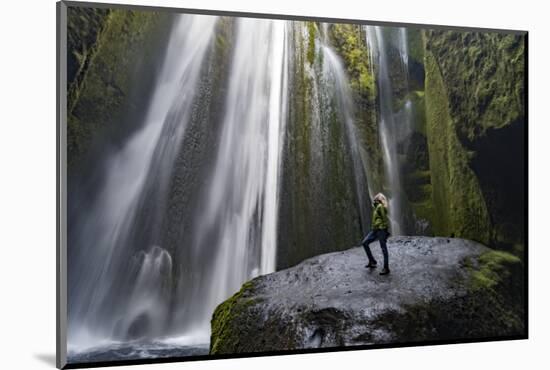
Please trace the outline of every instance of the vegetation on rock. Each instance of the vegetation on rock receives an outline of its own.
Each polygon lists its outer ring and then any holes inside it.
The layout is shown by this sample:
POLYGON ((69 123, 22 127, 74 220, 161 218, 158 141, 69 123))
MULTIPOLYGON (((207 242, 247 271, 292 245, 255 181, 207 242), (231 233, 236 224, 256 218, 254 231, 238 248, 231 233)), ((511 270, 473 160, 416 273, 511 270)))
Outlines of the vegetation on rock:
POLYGON ((70 87, 76 80, 81 81, 87 69, 96 50, 98 38, 103 30, 106 19, 110 13, 110 9, 102 9, 69 7, 67 20, 68 24, 67 41, 67 82, 70 87))
POLYGON ((450 113, 456 124, 456 132, 462 143, 468 146, 491 128, 501 128, 509 125, 518 120, 524 120, 524 39, 523 35, 506 34, 494 32, 464 32, 428 30, 426 34, 426 49, 430 51, 441 72, 441 76, 447 89, 450 113))
POLYGON ((115 138, 123 134, 129 128, 124 124, 130 121, 130 126, 136 127, 135 120, 140 122, 139 117, 146 113, 143 110, 153 84, 158 61, 157 54, 163 50, 159 40, 165 40, 171 25, 169 14, 165 13, 119 10, 104 11, 88 8, 68 7, 68 33, 75 41, 69 43, 68 57, 70 63, 76 71, 68 88, 68 133, 67 138, 68 164, 72 167, 90 152, 94 143, 106 137, 115 138), (85 34, 86 38, 81 38, 78 34, 85 34))
POLYGON ((348 245, 361 236, 360 218, 354 205, 357 203, 353 180, 351 159, 347 143, 344 119, 338 111, 338 101, 333 92, 327 91, 329 81, 324 80, 323 71, 328 61, 323 59, 323 54, 319 47, 321 34, 314 22, 297 22, 292 25, 290 42, 295 51, 290 60, 288 121, 286 126, 284 154, 285 158, 282 170, 282 191, 280 199, 280 219, 277 258, 278 268, 288 267, 316 254, 327 252, 336 246, 348 245))
POLYGON ((365 40, 364 32, 359 25, 348 24, 333 24, 330 28, 330 35, 335 47, 341 54, 347 67, 348 74, 350 81, 350 86, 366 101, 374 101, 377 93, 376 89, 375 78, 373 74, 373 67, 370 63, 369 56, 369 52, 365 40))
POLYGON ((346 69, 351 90, 353 94, 354 104, 357 108, 354 112, 354 122, 365 152, 363 154, 369 169, 369 179, 376 189, 383 189, 383 170, 382 150, 379 139, 378 114, 376 106, 378 95, 376 84, 375 67, 369 57, 369 52, 364 32, 360 26, 352 24, 332 24, 329 29, 330 40, 341 57, 346 69))
POLYGON ((454 123, 450 116, 446 89, 441 77, 438 66, 428 51, 425 58, 426 76, 426 98, 427 130, 433 200, 434 217, 432 219, 435 235, 453 235, 472 239, 487 243, 490 239, 489 228, 489 221, 485 203, 476 178, 473 172, 468 166, 468 153, 461 145, 456 135, 454 123))
POLYGON ((252 305, 257 302, 257 298, 249 298, 253 293, 254 285, 254 281, 249 281, 242 285, 241 289, 231 297, 218 306, 214 312, 212 318, 212 323, 210 347, 210 353, 214 354, 220 352, 230 353, 232 347, 238 346, 240 338, 236 333, 247 328, 237 328, 232 326, 231 316, 238 314, 241 315, 252 305))
POLYGON ((426 103, 430 161, 434 194, 434 221, 436 233, 458 235, 509 249, 523 241, 524 235, 523 161, 524 109, 524 36, 485 32, 458 32, 429 30, 425 32, 426 103))

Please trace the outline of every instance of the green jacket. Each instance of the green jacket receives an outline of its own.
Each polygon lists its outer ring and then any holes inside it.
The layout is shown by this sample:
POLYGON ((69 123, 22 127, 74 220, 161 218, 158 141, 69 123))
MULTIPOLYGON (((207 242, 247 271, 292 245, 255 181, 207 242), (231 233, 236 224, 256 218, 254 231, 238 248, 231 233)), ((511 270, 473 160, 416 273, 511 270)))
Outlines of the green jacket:
POLYGON ((371 228, 374 230, 382 229, 386 229, 388 228, 388 224, 387 209, 380 203, 378 203, 375 207, 373 211, 372 221, 371 228))

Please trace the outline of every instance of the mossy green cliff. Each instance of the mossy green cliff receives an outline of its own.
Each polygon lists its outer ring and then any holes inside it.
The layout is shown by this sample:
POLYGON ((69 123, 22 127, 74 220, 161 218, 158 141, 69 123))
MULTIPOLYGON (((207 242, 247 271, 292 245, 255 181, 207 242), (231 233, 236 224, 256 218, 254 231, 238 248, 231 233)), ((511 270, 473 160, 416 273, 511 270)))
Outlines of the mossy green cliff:
POLYGON ((93 150, 93 146, 107 137, 115 142, 117 138, 138 125, 141 116, 145 114, 144 109, 154 82, 156 73, 159 67, 158 54, 162 52, 171 24, 171 15, 166 13, 122 10, 105 11, 86 8, 68 7, 68 33, 69 37, 68 50, 69 73, 68 80, 68 126, 67 145, 69 166, 73 168, 87 155, 93 150))
POLYGON ((354 121, 364 152, 361 153, 368 168, 369 181, 375 189, 383 189, 383 171, 382 151, 379 139, 378 112, 376 107, 377 103, 378 93, 376 84, 375 67, 369 57, 369 51, 366 42, 365 32, 361 27, 351 24, 332 24, 328 29, 328 36, 332 45, 341 57, 346 69, 353 97, 355 109, 354 114, 354 121))
POLYGON ((426 118, 433 197, 433 212, 432 221, 436 235, 454 235, 472 239, 510 250, 518 245, 521 252, 524 235, 524 186, 524 93, 524 36, 493 33, 435 31, 424 31, 426 83, 426 118))
POLYGON ((453 235, 470 238, 487 243, 490 239, 490 222, 485 202, 475 175, 468 165, 470 154, 466 151, 458 140, 454 123, 450 115, 446 89, 440 74, 439 69, 430 52, 426 52, 426 103, 427 131, 432 189, 433 197, 433 212, 432 225, 436 235, 453 235))
POLYGON ((323 70, 328 62, 323 57, 320 40, 323 35, 318 24, 311 22, 294 22, 292 26, 289 43, 294 52, 290 54, 289 66, 288 119, 286 126, 280 202, 280 215, 277 260, 278 268, 284 268, 295 264, 311 256, 329 251, 336 246, 343 246, 355 242, 362 234, 352 171, 352 163, 346 136, 344 119, 338 109, 338 101, 323 76, 323 70))

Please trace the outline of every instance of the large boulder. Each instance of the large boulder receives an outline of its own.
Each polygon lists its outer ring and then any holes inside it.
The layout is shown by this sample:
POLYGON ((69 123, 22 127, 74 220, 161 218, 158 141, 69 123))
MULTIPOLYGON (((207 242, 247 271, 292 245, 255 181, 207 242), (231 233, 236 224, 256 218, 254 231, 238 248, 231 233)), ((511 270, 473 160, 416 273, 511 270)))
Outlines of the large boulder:
MULTIPOLYGON (((365 269, 366 253, 359 247, 340 252, 318 255, 290 268, 256 278, 244 284, 239 292, 218 306, 212 318, 211 354, 236 353, 388 343, 397 343, 454 339, 469 339, 502 336, 524 335, 524 317, 523 266, 520 259, 505 252, 492 250, 476 242, 460 239, 417 237, 395 237, 388 240, 391 275, 379 276, 380 269, 365 269)), ((371 246, 380 266, 383 261, 377 243, 371 246)))

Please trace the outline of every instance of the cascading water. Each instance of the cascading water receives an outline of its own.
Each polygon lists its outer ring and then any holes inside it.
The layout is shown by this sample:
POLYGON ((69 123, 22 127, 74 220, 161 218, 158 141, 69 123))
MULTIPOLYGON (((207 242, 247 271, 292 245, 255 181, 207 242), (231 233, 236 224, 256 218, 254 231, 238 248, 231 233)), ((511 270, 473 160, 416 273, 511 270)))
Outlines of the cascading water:
POLYGON ((353 103, 347 78, 342 63, 330 46, 323 42, 321 48, 324 64, 323 72, 327 79, 333 83, 335 95, 336 95, 339 110, 344 124, 350 151, 350 158, 353 164, 354 180, 356 193, 363 231, 368 230, 368 206, 370 202, 367 196, 373 196, 372 191, 367 176, 368 170, 367 163, 362 154, 357 132, 353 117, 353 103))
MULTIPOLYGON (((314 222, 322 223, 326 214, 332 222, 343 214, 352 234, 368 230, 369 196, 374 196, 367 165, 367 155, 355 121, 356 109, 344 64, 329 41, 327 24, 309 26, 302 22, 278 21, 241 18, 228 21, 223 18, 185 15, 176 17, 158 80, 142 125, 128 137, 118 151, 105 155, 105 165, 97 169, 103 180, 86 212, 76 211, 69 239, 69 353, 108 342, 110 346, 136 341, 140 343, 202 346, 202 352, 209 341, 211 316, 216 306, 237 291, 242 283, 258 275, 273 272, 276 267, 281 216, 279 212, 284 160, 303 160, 309 179, 299 183, 313 202, 322 203, 309 214, 314 222), (287 157, 287 135, 290 125, 301 128, 307 143, 295 157, 287 157), (308 93, 302 91, 302 109, 309 111, 298 120, 297 101, 290 101, 291 90, 307 85, 308 93), (307 39, 317 58, 309 59, 301 46, 307 39), (214 110, 219 104, 219 115, 203 115, 204 111, 214 110), (220 31, 225 26, 225 42, 219 42, 220 31), (225 44, 230 45, 230 52, 222 53, 225 44), (223 93, 211 92, 218 87, 223 93)), ((403 135, 397 123, 410 115, 405 111, 393 112, 391 106, 392 92, 383 37, 379 28, 369 28, 367 32, 371 54, 377 66, 380 95, 380 129, 389 186, 393 233, 400 234, 402 201, 400 197, 399 160, 395 136, 403 135)), ((406 34, 400 38, 402 64, 407 68, 406 34)), ((354 240, 362 235, 344 235, 345 240, 354 240)), ((320 237, 307 243, 323 242, 320 237)))
POLYGON ((278 268, 284 268, 295 264, 310 256, 334 250, 334 245, 353 245, 367 231, 369 219, 369 190, 364 145, 365 135, 358 136, 354 96, 348 81, 344 64, 336 54, 330 41, 331 25, 322 23, 292 22, 289 36, 290 52, 288 56, 290 77, 288 90, 289 110, 284 153, 284 162, 282 178, 282 191, 278 254, 279 258, 278 268))
POLYGON ((242 19, 238 23, 225 111, 215 163, 205 191, 203 207, 195 212, 191 259, 196 261, 181 261, 178 253, 174 256, 157 244, 154 235, 160 233, 158 229, 147 227, 148 244, 138 239, 146 234, 140 228, 150 223, 158 224, 164 210, 155 205, 167 203, 160 196, 166 193, 174 162, 191 116, 198 83, 216 23, 215 17, 180 17, 174 27, 158 86, 142 129, 129 138, 122 150, 111 157, 105 176, 106 180, 95 208, 80 222, 79 239, 75 242, 83 252, 71 259, 72 266, 81 267, 71 280, 71 302, 70 342, 74 348, 85 347, 87 342, 98 344, 96 338, 115 340, 142 339, 150 340, 168 335, 179 335, 183 344, 208 343, 210 318, 215 306, 235 292, 244 281, 260 274, 271 272, 275 270, 279 170, 286 112, 287 57, 286 22, 242 19), (189 275, 175 270, 183 262, 195 269, 189 275), (203 259, 204 251, 209 251, 211 264, 203 259), (99 263, 90 264, 89 261, 110 261, 107 265, 99 263), (102 323, 98 328, 92 325, 96 322, 102 323))
POLYGON ((91 210, 78 213, 79 218, 74 221, 75 239, 69 241, 76 246, 69 248, 69 320, 68 325, 69 351, 96 344, 98 340, 159 335, 165 328, 170 299, 168 286, 172 277, 172 258, 169 252, 155 244, 158 232, 154 227, 165 211, 157 207, 166 191, 174 159, 186 130, 205 54, 210 44, 216 18, 208 16, 180 16, 175 22, 162 69, 142 128, 130 137, 121 149, 111 156, 104 171, 104 182, 91 210), (149 225, 144 232, 143 224, 149 225))
MULTIPOLYGON (((386 34, 384 28, 377 26, 365 26, 365 29, 372 65, 376 66, 377 76, 377 83, 379 90, 379 131, 387 183, 389 190, 389 213, 392 234, 400 235, 406 232, 405 222, 406 206, 406 197, 403 191, 403 186, 401 176, 401 156, 411 130, 411 103, 408 99, 404 102, 403 109, 396 112, 393 107, 395 98, 390 75, 390 58, 387 48, 390 40, 386 40, 386 34)), ((394 33, 395 47, 399 53, 403 75, 407 79, 408 63, 408 50, 406 28, 400 28, 394 33)), ((408 87, 408 81, 404 83, 408 87)))
POLYGON ((237 291, 243 282, 260 274, 272 272, 275 268, 279 170, 285 118, 286 104, 284 92, 286 88, 286 22, 242 19, 237 22, 237 32, 222 130, 214 167, 205 189, 203 209, 196 219, 193 255, 197 262, 201 261, 200 255, 206 250, 210 251, 210 266, 203 266, 201 278, 191 280, 192 290, 188 290, 189 281, 180 280, 181 293, 177 302, 183 308, 177 315, 185 330, 207 338, 210 331, 210 319, 216 305, 237 291))

